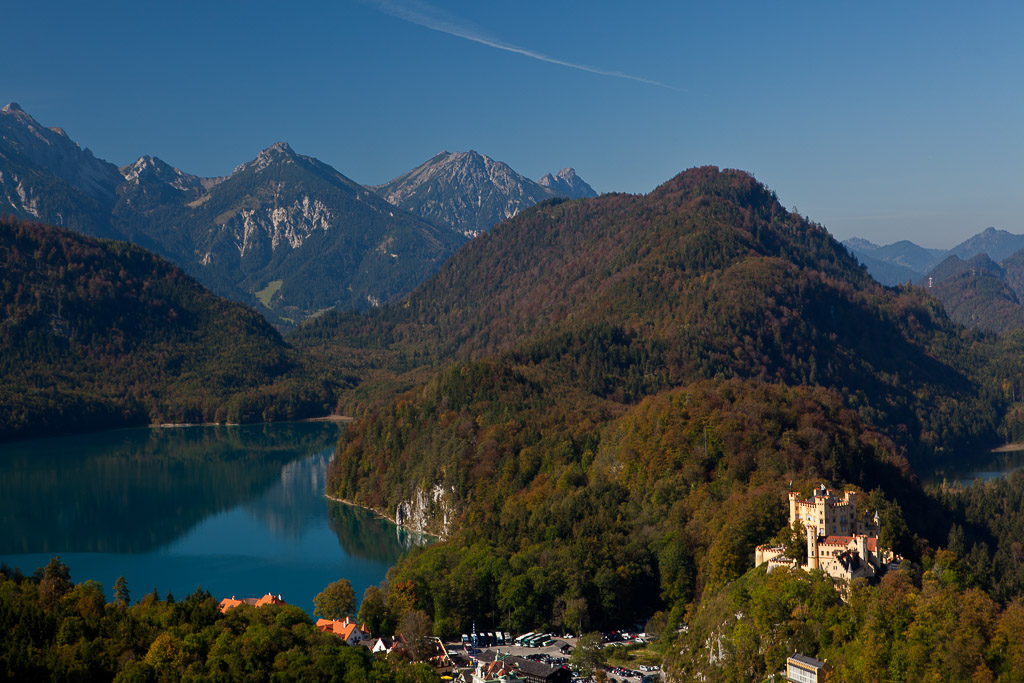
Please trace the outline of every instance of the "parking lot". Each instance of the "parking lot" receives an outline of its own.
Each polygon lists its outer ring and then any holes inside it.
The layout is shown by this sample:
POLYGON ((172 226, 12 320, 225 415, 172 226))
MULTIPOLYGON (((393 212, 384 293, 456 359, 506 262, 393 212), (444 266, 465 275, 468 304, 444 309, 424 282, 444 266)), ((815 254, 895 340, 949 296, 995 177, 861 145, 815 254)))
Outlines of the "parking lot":
MULTIPOLYGON (((482 652, 487 650, 518 656, 547 664, 553 667, 567 666, 570 660, 570 656, 560 650, 566 643, 575 649, 577 642, 577 638, 554 637, 554 643, 545 647, 529 647, 513 644, 497 645, 475 648, 465 645, 461 642, 445 643, 448 650, 473 659, 482 652)), ((606 680, 619 682, 638 683, 645 680, 656 681, 660 679, 660 671, 658 667, 650 667, 638 665, 630 669, 609 665, 605 668, 606 680)), ((603 647, 612 648, 629 643, 621 641, 606 642, 603 647)), ((593 679, 584 678, 573 672, 573 681, 581 682, 593 679)))

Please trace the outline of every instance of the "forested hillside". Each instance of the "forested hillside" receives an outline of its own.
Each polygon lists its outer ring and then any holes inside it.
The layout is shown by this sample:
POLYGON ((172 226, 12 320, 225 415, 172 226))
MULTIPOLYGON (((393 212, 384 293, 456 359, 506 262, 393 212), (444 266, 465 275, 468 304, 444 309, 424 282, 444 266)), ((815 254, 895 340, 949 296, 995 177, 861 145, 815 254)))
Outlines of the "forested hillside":
MULTIPOLYGON (((360 316, 329 315, 302 328, 293 339, 313 352, 351 364, 393 367, 393 385, 414 385, 396 400, 386 401, 347 431, 329 472, 328 491, 390 514, 413 508, 416 522, 447 535, 447 541, 422 550, 394 569, 389 580, 434 618, 438 632, 455 634, 474 617, 512 628, 586 630, 661 614, 666 623, 679 624, 704 595, 726 586, 751 567, 754 547, 780 532, 786 522, 785 491, 824 482, 863 489, 882 518, 883 544, 918 562, 944 541, 958 514, 919 487, 911 467, 997 437, 1009 397, 1001 386, 1015 371, 1004 348, 949 321, 936 302, 917 289, 880 287, 823 228, 785 210, 770 191, 745 173, 705 168, 689 170, 645 196, 609 195, 588 201, 542 203, 469 244, 403 304, 360 316)), ((394 619, 384 598, 376 618, 394 619)))
POLYGON ((771 192, 742 172, 705 168, 688 171, 645 196, 609 195, 585 201, 549 202, 524 213, 467 245, 405 302, 362 317, 331 313, 299 330, 291 339, 303 348, 351 367, 382 366, 404 371, 507 352, 511 363, 535 366, 542 375, 615 403, 632 404, 646 395, 703 378, 738 377, 836 388, 869 423, 885 429, 914 457, 958 440, 993 433, 999 416, 979 376, 992 350, 977 343, 977 336, 949 322, 936 303, 912 288, 895 292, 881 288, 823 228, 785 211, 771 192))
POLYGON ((312 378, 302 360, 256 312, 213 295, 172 265, 138 247, 122 242, 96 240, 62 229, 5 218, 0 225, 0 439, 158 422, 250 421, 323 414, 332 404, 330 387, 312 378))
POLYGON ((919 283, 927 288, 928 293, 940 300, 951 319, 971 328, 1003 333, 1024 328, 1024 307, 1021 303, 1021 298, 1024 294, 1021 283, 1024 278, 1024 268, 1020 267, 1024 259, 1024 252, 1019 252, 998 263, 985 254, 980 254, 964 261, 953 254, 935 268, 919 283))

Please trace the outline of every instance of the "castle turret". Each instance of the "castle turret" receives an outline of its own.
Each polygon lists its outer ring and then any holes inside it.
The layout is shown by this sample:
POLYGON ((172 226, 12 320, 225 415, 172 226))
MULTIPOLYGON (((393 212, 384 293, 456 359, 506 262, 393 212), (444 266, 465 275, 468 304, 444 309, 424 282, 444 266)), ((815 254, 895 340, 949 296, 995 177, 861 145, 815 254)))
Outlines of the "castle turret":
POLYGON ((818 552, 818 535, 817 528, 813 526, 806 527, 807 539, 807 549, 808 559, 807 568, 811 570, 819 569, 818 552))
POLYGON ((791 527, 798 518, 798 503, 800 496, 799 492, 790 491, 788 495, 789 499, 789 523, 791 527))

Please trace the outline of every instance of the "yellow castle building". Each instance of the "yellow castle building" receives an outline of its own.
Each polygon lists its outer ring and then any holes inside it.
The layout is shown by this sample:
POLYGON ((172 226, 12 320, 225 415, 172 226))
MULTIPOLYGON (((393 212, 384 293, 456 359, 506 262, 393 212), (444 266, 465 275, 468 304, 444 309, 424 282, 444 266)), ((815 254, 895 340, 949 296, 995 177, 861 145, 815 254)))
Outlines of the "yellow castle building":
MULTIPOLYGON (((801 499, 800 493, 789 491, 789 523, 791 528, 798 520, 806 531, 807 563, 801 566, 808 571, 820 569, 833 578, 849 580, 860 577, 872 578, 882 572, 896 557, 892 552, 883 550, 878 546, 879 520, 876 511, 870 518, 858 510, 858 503, 863 494, 853 491, 845 491, 841 498, 822 484, 809 499, 801 499)), ((797 561, 786 556, 784 547, 767 544, 756 547, 755 566, 768 563, 768 571, 781 566, 796 567, 797 561)))

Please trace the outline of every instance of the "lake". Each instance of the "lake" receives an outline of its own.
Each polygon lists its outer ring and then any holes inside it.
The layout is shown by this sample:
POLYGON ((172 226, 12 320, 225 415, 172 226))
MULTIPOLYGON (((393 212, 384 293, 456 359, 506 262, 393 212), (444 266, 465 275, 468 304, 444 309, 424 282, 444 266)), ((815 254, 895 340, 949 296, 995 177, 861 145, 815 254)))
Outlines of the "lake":
POLYGON ((940 484, 944 482, 950 485, 970 486, 974 481, 986 481, 1006 476, 1010 473, 1024 466, 1024 449, 1011 449, 1005 446, 1005 450, 991 451, 980 454, 965 460, 943 463, 919 475, 924 484, 940 484))
POLYGON ((201 586, 219 600, 224 597, 258 597, 271 592, 312 613, 312 598, 333 580, 349 578, 359 598, 367 586, 378 583, 411 543, 423 541, 365 510, 326 499, 323 495, 326 469, 342 427, 326 422, 245 425, 131 429, 0 445, 0 561, 29 574, 57 555, 69 566, 73 582, 91 579, 101 582, 109 598, 117 576, 125 576, 133 601, 154 590, 181 598, 201 586))

